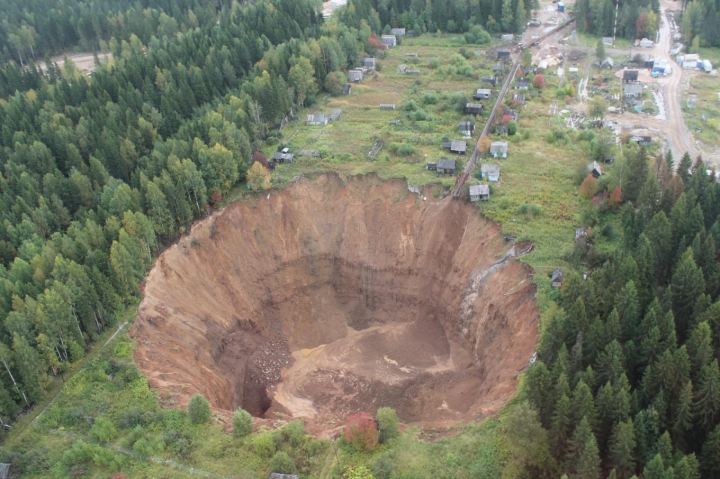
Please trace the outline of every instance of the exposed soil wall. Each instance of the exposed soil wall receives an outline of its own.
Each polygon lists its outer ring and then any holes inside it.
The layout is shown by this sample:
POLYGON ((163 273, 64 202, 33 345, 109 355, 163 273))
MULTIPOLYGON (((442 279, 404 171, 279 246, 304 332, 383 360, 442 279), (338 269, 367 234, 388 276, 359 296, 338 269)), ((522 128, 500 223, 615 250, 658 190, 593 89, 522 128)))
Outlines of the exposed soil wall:
POLYGON ((146 294, 130 334, 137 340, 136 361, 166 404, 185 405, 193 394, 200 391, 215 408, 229 410, 242 406, 258 417, 280 412, 326 426, 343 420, 348 413, 393 406, 404 421, 438 422, 482 416, 496 411, 514 392, 517 373, 525 367, 537 344, 535 290, 528 267, 512 259, 512 244, 504 242, 499 227, 480 216, 472 204, 450 199, 423 198, 407 191, 404 180, 383 182, 371 174, 341 181, 336 175, 325 175, 246 202, 237 202, 193 226, 191 233, 163 253, 147 279, 146 294))

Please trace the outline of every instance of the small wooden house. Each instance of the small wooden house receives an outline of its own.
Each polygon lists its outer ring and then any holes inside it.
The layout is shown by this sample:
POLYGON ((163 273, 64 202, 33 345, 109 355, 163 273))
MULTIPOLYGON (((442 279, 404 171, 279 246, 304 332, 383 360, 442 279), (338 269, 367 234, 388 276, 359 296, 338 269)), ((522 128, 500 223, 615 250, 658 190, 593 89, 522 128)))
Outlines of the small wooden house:
POLYGON ((471 121, 460 121, 459 124, 458 128, 461 133, 465 135, 472 136, 475 130, 475 122, 471 121))
POLYGON ((496 134, 501 135, 508 135, 508 127, 503 125, 497 125, 495 128, 496 134))
POLYGON ((350 82, 354 82, 358 83, 362 81, 364 75, 362 70, 360 69, 354 69, 348 71, 348 77, 350 82))
POLYGON ((456 165, 456 161, 451 159, 444 158, 440 158, 436 164, 436 170, 438 175, 449 175, 451 176, 455 174, 456 165))
POLYGON ((623 81, 627 83, 628 82, 634 82, 638 81, 638 71, 636 70, 624 70, 623 73, 623 81))
POLYGON ((381 38, 381 43, 385 45, 389 48, 391 47, 395 47, 397 44, 397 39, 395 35, 382 35, 381 38))
POLYGON ((391 28, 391 34, 395 35, 396 36, 405 36, 406 34, 406 29, 404 28, 391 28))
POLYGON ((497 141, 491 143, 490 150, 490 154, 495 158, 506 158, 508 150, 508 143, 503 141, 497 141))
POLYGON ((530 82, 529 78, 520 78, 516 81, 515 85, 515 89, 518 90, 528 90, 530 86, 530 82))
POLYGON ((274 472, 270 473, 269 479, 299 479, 300 476, 296 474, 289 474, 277 473, 274 472))
POLYGON ((484 107, 482 104, 474 103, 467 103, 466 106, 466 114, 477 115, 481 115, 483 111, 484 107))
POLYGON ((494 85, 492 86, 496 86, 498 82, 498 77, 496 76, 482 76, 482 83, 488 83, 494 85))
POLYGON ((491 95, 491 90, 489 89, 477 89, 475 93, 473 95, 473 99, 480 100, 485 100, 490 99, 491 95))
POLYGON ((561 268, 557 267, 553 272, 551 278, 551 284, 553 288, 560 288, 564 279, 564 273, 561 268))
POLYGON ((361 61, 361 67, 369 70, 375 70, 376 66, 375 62, 375 58, 369 57, 371 58, 363 58, 361 61))
POLYGON ((623 90, 625 98, 636 98, 641 96, 643 91, 643 86, 640 84, 625 84, 623 90))
POLYGON ((309 114, 306 118, 306 126, 324 126, 328 124, 329 119, 327 115, 323 114, 309 114))
POLYGON ((270 160, 275 163, 292 163, 294 158, 294 154, 290 153, 285 149, 281 152, 274 152, 270 160))
POLYGON ((489 181, 495 182, 499 181, 500 168, 500 164, 493 164, 485 163, 481 165, 481 177, 489 181))
POLYGON ((467 151, 467 143, 464 141, 455 140, 451 142, 450 150, 452 153, 459 154, 465 154, 467 151))
POLYGON ((589 165, 588 166, 588 171, 590 175, 591 173, 593 177, 597 178, 601 176, 602 174, 602 169, 600 165, 595 161, 594 161, 589 165))
POLYGON ((482 200, 488 202, 490 194, 489 189, 489 185, 482 184, 480 185, 472 185, 469 187, 470 201, 474 202, 482 200))
POLYGON ((497 63, 493 65, 493 71, 494 73, 503 72, 504 70, 504 65, 501 63, 497 63))
POLYGON ((525 103, 526 99, 526 95, 524 94, 512 94, 511 99, 511 101, 516 102, 522 105, 523 104, 525 103))
POLYGON ((501 50, 497 52, 497 59, 502 61, 509 60, 511 51, 506 50, 501 50))
POLYGON ((347 83, 342 86, 342 94, 345 95, 350 95, 352 91, 352 86, 348 83, 347 83))

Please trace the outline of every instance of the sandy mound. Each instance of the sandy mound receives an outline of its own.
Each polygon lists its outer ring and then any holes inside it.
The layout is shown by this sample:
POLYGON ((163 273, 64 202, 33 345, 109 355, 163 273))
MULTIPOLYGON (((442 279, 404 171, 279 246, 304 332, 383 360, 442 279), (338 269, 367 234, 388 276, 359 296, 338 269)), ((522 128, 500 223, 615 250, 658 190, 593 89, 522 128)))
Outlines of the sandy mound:
POLYGON ((305 418, 318 429, 340 423, 349 413, 391 405, 404 421, 438 423, 480 417, 496 411, 514 392, 517 372, 526 366, 537 342, 536 313, 530 269, 511 258, 516 248, 504 241, 498 226, 481 217, 472 205, 448 198, 436 201, 429 194, 426 201, 407 191, 404 180, 382 182, 374 176, 352 177, 344 184, 336 175, 326 175, 247 202, 237 202, 194 226, 190 234, 163 253, 147 279, 146 294, 131 332, 137 342, 136 361, 166 405, 185 405, 193 393, 202 392, 216 409, 232 410, 240 405, 258 417, 281 413, 305 418))

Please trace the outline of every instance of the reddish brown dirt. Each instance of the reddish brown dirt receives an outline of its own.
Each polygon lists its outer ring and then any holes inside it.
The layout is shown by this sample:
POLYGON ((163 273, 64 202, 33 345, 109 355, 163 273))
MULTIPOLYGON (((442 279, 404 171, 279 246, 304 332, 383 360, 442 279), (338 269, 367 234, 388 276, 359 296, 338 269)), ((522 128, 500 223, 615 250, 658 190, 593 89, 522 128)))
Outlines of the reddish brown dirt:
POLYGON ((373 175, 349 178, 344 183, 336 175, 325 175, 249 201, 235 203, 195 225, 190 233, 163 254, 148 276, 145 296, 131 332, 137 343, 135 359, 166 405, 184 406, 195 392, 203 394, 216 409, 228 411, 240 406, 259 417, 304 417, 315 432, 340 424, 348 414, 362 410, 374 413, 378 407, 393 406, 404 421, 440 424, 482 417, 498 410, 515 390, 517 373, 525 367, 537 344, 535 290, 528 267, 510 258, 514 248, 503 240, 499 226, 481 217, 473 205, 452 199, 434 200, 409 193, 401 180, 383 182, 373 175))

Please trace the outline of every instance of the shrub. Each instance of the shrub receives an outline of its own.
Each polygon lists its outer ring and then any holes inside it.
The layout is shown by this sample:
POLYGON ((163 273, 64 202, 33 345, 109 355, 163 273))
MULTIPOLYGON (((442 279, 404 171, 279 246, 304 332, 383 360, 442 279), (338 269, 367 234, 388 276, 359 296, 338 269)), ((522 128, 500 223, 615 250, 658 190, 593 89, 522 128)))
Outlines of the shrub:
POLYGON ((510 121, 507 123, 508 131, 508 135, 513 136, 517 133, 517 131, 518 127, 516 122, 514 121, 510 121))
POLYGON ((580 195, 588 199, 593 197, 599 191, 599 187, 596 179, 592 174, 588 174, 583 181, 580 187, 579 191, 580 195))
POLYGON ((424 93, 421 100, 423 104, 427 105, 428 104, 435 104, 438 102, 438 98, 436 94, 433 92, 427 92, 425 93, 424 93))
POLYGON ((127 410, 120 420, 120 427, 124 429, 131 429, 136 426, 145 424, 145 417, 142 411, 135 407, 127 410))
POLYGON ((282 430, 283 438, 293 447, 299 447, 304 442, 305 436, 304 426, 303 422, 299 420, 295 420, 287 424, 282 430))
POLYGON ((533 84, 535 88, 541 89, 545 87, 545 80, 543 75, 541 74, 536 74, 533 80, 533 84))
POLYGON ((111 442, 117 435, 117 431, 113 424, 110 420, 105 417, 98 417, 95 421, 91 428, 90 433, 92 437, 98 441, 103 442, 111 442))
POLYGON ((395 468, 394 463, 392 459, 392 450, 390 452, 382 455, 374 461, 371 467, 373 475, 376 479, 390 479, 393 475, 395 468))
POLYGON ((294 460, 284 451, 278 451, 271 459, 269 468, 271 472, 279 473, 284 474, 295 474, 297 470, 294 460))
POLYGON ((363 452, 368 452, 373 450, 378 444, 378 433, 375 422, 367 413, 363 412, 348 416, 344 430, 344 439, 347 443, 352 445, 357 450, 363 452))
POLYGON ((268 433, 264 433, 254 436, 252 443, 252 447, 256 454, 261 457, 268 458, 272 458, 276 451, 276 445, 272 435, 268 433))
POLYGON ((388 407, 378 408, 377 417, 379 428, 379 442, 384 443, 398 435, 398 426, 399 420, 394 409, 388 407))
POLYGON ((360 466, 352 467, 347 467, 343 473, 343 479, 374 479, 372 472, 364 466, 360 466))
POLYGON ((252 416, 248 412, 241 408, 238 408, 233 415, 232 420, 233 432, 236 437, 243 437, 251 433, 253 429, 253 423, 252 416))
POLYGON ((400 156, 408 156, 416 154, 417 151, 415 147, 405 144, 401 144, 397 149, 396 154, 400 156))
POLYGON ((201 394, 196 394, 191 399, 188 406, 188 414, 190 419, 193 424, 203 424, 207 422, 210 417, 210 408, 206 399, 201 394))
POLYGON ((532 203, 528 203, 524 202, 520 206, 518 210, 520 214, 525 215, 528 220, 541 215, 542 211, 541 207, 536 204, 532 203))

